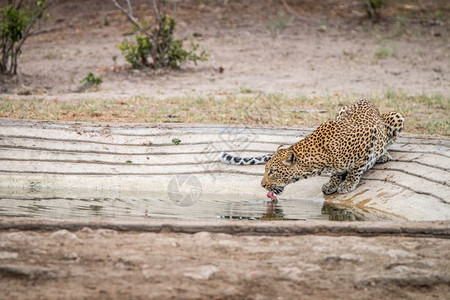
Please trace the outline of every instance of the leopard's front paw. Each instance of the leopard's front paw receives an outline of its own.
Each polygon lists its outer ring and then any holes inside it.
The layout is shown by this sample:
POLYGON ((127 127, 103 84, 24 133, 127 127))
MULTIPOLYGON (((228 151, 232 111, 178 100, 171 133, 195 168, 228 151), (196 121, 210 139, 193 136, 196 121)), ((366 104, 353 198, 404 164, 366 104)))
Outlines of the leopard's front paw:
POLYGON ((337 188, 337 192, 340 194, 343 194, 348 193, 354 190, 357 186, 359 182, 352 182, 344 180, 345 181, 341 182, 337 188))
POLYGON ((322 192, 327 195, 329 195, 335 193, 338 189, 338 185, 334 183, 330 182, 323 184, 322 188, 322 192))
POLYGON ((324 184, 322 187, 322 192, 327 195, 335 193, 337 190, 339 185, 344 179, 346 175, 346 173, 342 174, 337 173, 333 173, 328 183, 324 184))

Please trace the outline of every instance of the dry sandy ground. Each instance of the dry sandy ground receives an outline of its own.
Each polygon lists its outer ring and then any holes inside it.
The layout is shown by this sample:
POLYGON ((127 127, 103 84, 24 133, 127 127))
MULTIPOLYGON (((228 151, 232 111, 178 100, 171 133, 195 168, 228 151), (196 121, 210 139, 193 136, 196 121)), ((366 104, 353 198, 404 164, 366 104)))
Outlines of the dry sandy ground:
POLYGON ((96 229, 84 228, 74 232, 63 230, 46 232, 14 231, 0 231, 0 299, 166 299, 170 298, 197 299, 204 298, 225 299, 231 298, 266 299, 447 299, 450 292, 450 241, 446 239, 391 236, 379 237, 306 235, 302 236, 241 236, 218 233, 199 232, 194 234, 119 232, 109 229, 96 229))
MULTIPOLYGON (((181 70, 159 71, 131 70, 115 45, 130 37, 130 25, 110 1, 78 1, 58 0, 51 10, 54 19, 45 26, 46 31, 28 40, 20 60, 20 77, 3 83, 2 93, 54 95, 59 99, 87 97, 92 98, 123 98, 138 95, 162 98, 185 95, 202 97, 235 94, 248 90, 311 96, 323 96, 337 94, 369 97, 373 94, 383 94, 387 91, 400 91, 413 95, 423 93, 449 95, 450 46, 448 42, 449 26, 442 20, 447 16, 450 8, 441 1, 391 1, 383 13, 384 19, 375 25, 365 17, 359 1, 244 1, 207 1, 177 2, 177 34, 188 46, 191 40, 201 43, 201 48, 211 53, 211 62, 184 65, 181 70), (104 78, 100 90, 85 94, 72 94, 80 88, 80 82, 90 71, 104 78), (288 21, 286 29, 275 36, 271 35, 268 24, 273 24, 278 20, 288 21), (374 53, 384 50, 393 51, 386 59, 378 59, 374 53), (116 65, 111 58, 118 56, 116 65), (217 71, 222 66, 224 73, 217 71)), ((152 14, 147 6, 136 5, 135 12, 139 16, 152 14)), ((140 4, 146 1, 133 1, 140 4)))

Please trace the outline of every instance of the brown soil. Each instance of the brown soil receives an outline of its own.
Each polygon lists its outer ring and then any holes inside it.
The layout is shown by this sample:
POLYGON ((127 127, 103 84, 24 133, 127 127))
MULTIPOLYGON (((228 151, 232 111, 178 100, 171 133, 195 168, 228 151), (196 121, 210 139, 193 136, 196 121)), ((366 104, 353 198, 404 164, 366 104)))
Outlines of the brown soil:
POLYGON ((213 298, 218 299, 237 298, 260 299, 331 299, 337 298, 356 299, 446 299, 449 294, 450 243, 448 239, 392 236, 378 237, 306 235, 300 236, 241 236, 218 233, 199 232, 195 234, 120 232, 109 229, 84 229, 73 232, 62 230, 46 232, 12 231, 0 231, 0 299, 112 299, 166 299, 170 298, 197 299, 213 298))
MULTIPOLYGON (((184 65, 181 70, 132 70, 124 60, 116 46, 126 38, 131 28, 124 15, 115 8, 111 1, 77 1, 59 0, 50 8, 53 18, 46 26, 41 34, 32 37, 27 41, 20 60, 19 77, 4 80, 1 92, 14 94, 53 95, 60 99, 87 97, 92 98, 123 98, 139 95, 162 98, 187 95, 200 96, 216 96, 241 93, 242 88, 295 95, 320 96, 339 94, 369 97, 373 94, 382 94, 388 91, 402 91, 408 94, 439 93, 449 96, 450 50, 448 40, 449 27, 447 23, 450 7, 442 1, 388 1, 387 7, 382 10, 382 19, 376 23, 368 20, 359 1, 306 0, 302 1, 177 1, 177 34, 188 46, 191 39, 201 44, 201 48, 211 52, 211 62, 184 65), (83 94, 74 94, 80 87, 79 81, 90 72, 100 75, 104 81, 99 90, 83 94), (271 35, 268 24, 280 19, 290 22, 285 30, 275 36, 271 35), (387 48, 393 51, 386 59, 377 58, 375 53, 387 48), (117 54, 117 65, 111 59, 117 54)), ((145 1, 134 1, 136 14, 140 17, 152 14, 145 1)))

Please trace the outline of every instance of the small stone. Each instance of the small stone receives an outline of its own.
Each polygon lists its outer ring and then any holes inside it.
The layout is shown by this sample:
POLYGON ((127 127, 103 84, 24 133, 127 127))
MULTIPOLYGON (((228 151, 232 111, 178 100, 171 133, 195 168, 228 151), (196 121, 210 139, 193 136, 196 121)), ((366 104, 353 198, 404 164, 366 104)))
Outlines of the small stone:
POLYGON ((206 280, 210 279, 211 276, 218 272, 218 268, 212 265, 204 265, 196 268, 192 268, 187 270, 183 275, 190 278, 198 280, 206 280))
POLYGON ((346 253, 341 255, 340 256, 341 260, 346 262, 355 263, 362 263, 363 261, 356 255, 350 253, 346 253))
POLYGON ((322 25, 318 27, 318 31, 325 32, 327 30, 327 26, 326 25, 322 25))
POLYGON ((84 227, 79 231, 84 233, 88 233, 90 234, 94 232, 91 228, 87 227, 84 227))
POLYGON ((267 274, 265 272, 258 270, 253 270, 251 271, 245 272, 244 277, 245 275, 245 279, 254 282, 256 282, 262 279, 262 278, 266 278, 267 274))
POLYGON ((303 271, 297 267, 282 267, 284 268, 279 268, 280 274, 285 279, 291 280, 293 281, 297 281, 303 278, 303 271))
POLYGON ((18 257, 18 253, 10 252, 0 252, 0 259, 16 259, 18 257))
POLYGON ((74 234, 64 229, 63 230, 59 230, 55 232, 53 232, 50 236, 51 239, 66 240, 75 240, 79 238, 74 234))
POLYGON ((117 231, 109 229, 100 229, 96 230, 96 233, 104 237, 108 237, 107 238, 115 236, 118 234, 117 231))
POLYGON ((64 258, 66 260, 78 260, 78 255, 74 252, 64 255, 63 259, 64 258))
POLYGON ((198 242, 206 241, 210 241, 212 238, 211 233, 207 232, 198 232, 193 235, 193 239, 198 242))
POLYGON ((222 247, 239 247, 240 245, 240 243, 236 241, 232 240, 219 240, 218 243, 219 246, 222 247))
POLYGON ((413 253, 408 252, 403 250, 397 249, 391 249, 387 251, 387 253, 390 257, 394 259, 403 258, 417 258, 415 257, 418 256, 413 253))
POLYGON ((46 255, 47 253, 47 251, 40 249, 33 249, 31 252, 31 253, 36 254, 42 256, 42 255, 46 255))
POLYGON ((120 262, 118 262, 114 264, 114 267, 118 269, 126 269, 127 267, 124 263, 120 262))

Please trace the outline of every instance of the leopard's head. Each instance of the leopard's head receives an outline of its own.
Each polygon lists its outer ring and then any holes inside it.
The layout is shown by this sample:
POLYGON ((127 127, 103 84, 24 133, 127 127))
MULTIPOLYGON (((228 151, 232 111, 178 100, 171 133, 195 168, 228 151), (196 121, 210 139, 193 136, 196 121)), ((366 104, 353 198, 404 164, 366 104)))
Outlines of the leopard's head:
POLYGON ((281 145, 277 151, 275 155, 268 161, 265 167, 265 173, 261 183, 262 187, 268 190, 267 197, 272 199, 276 199, 277 195, 281 195, 286 185, 298 181, 300 177, 299 175, 302 171, 298 159, 293 151, 292 147, 285 149, 280 149, 281 145))

